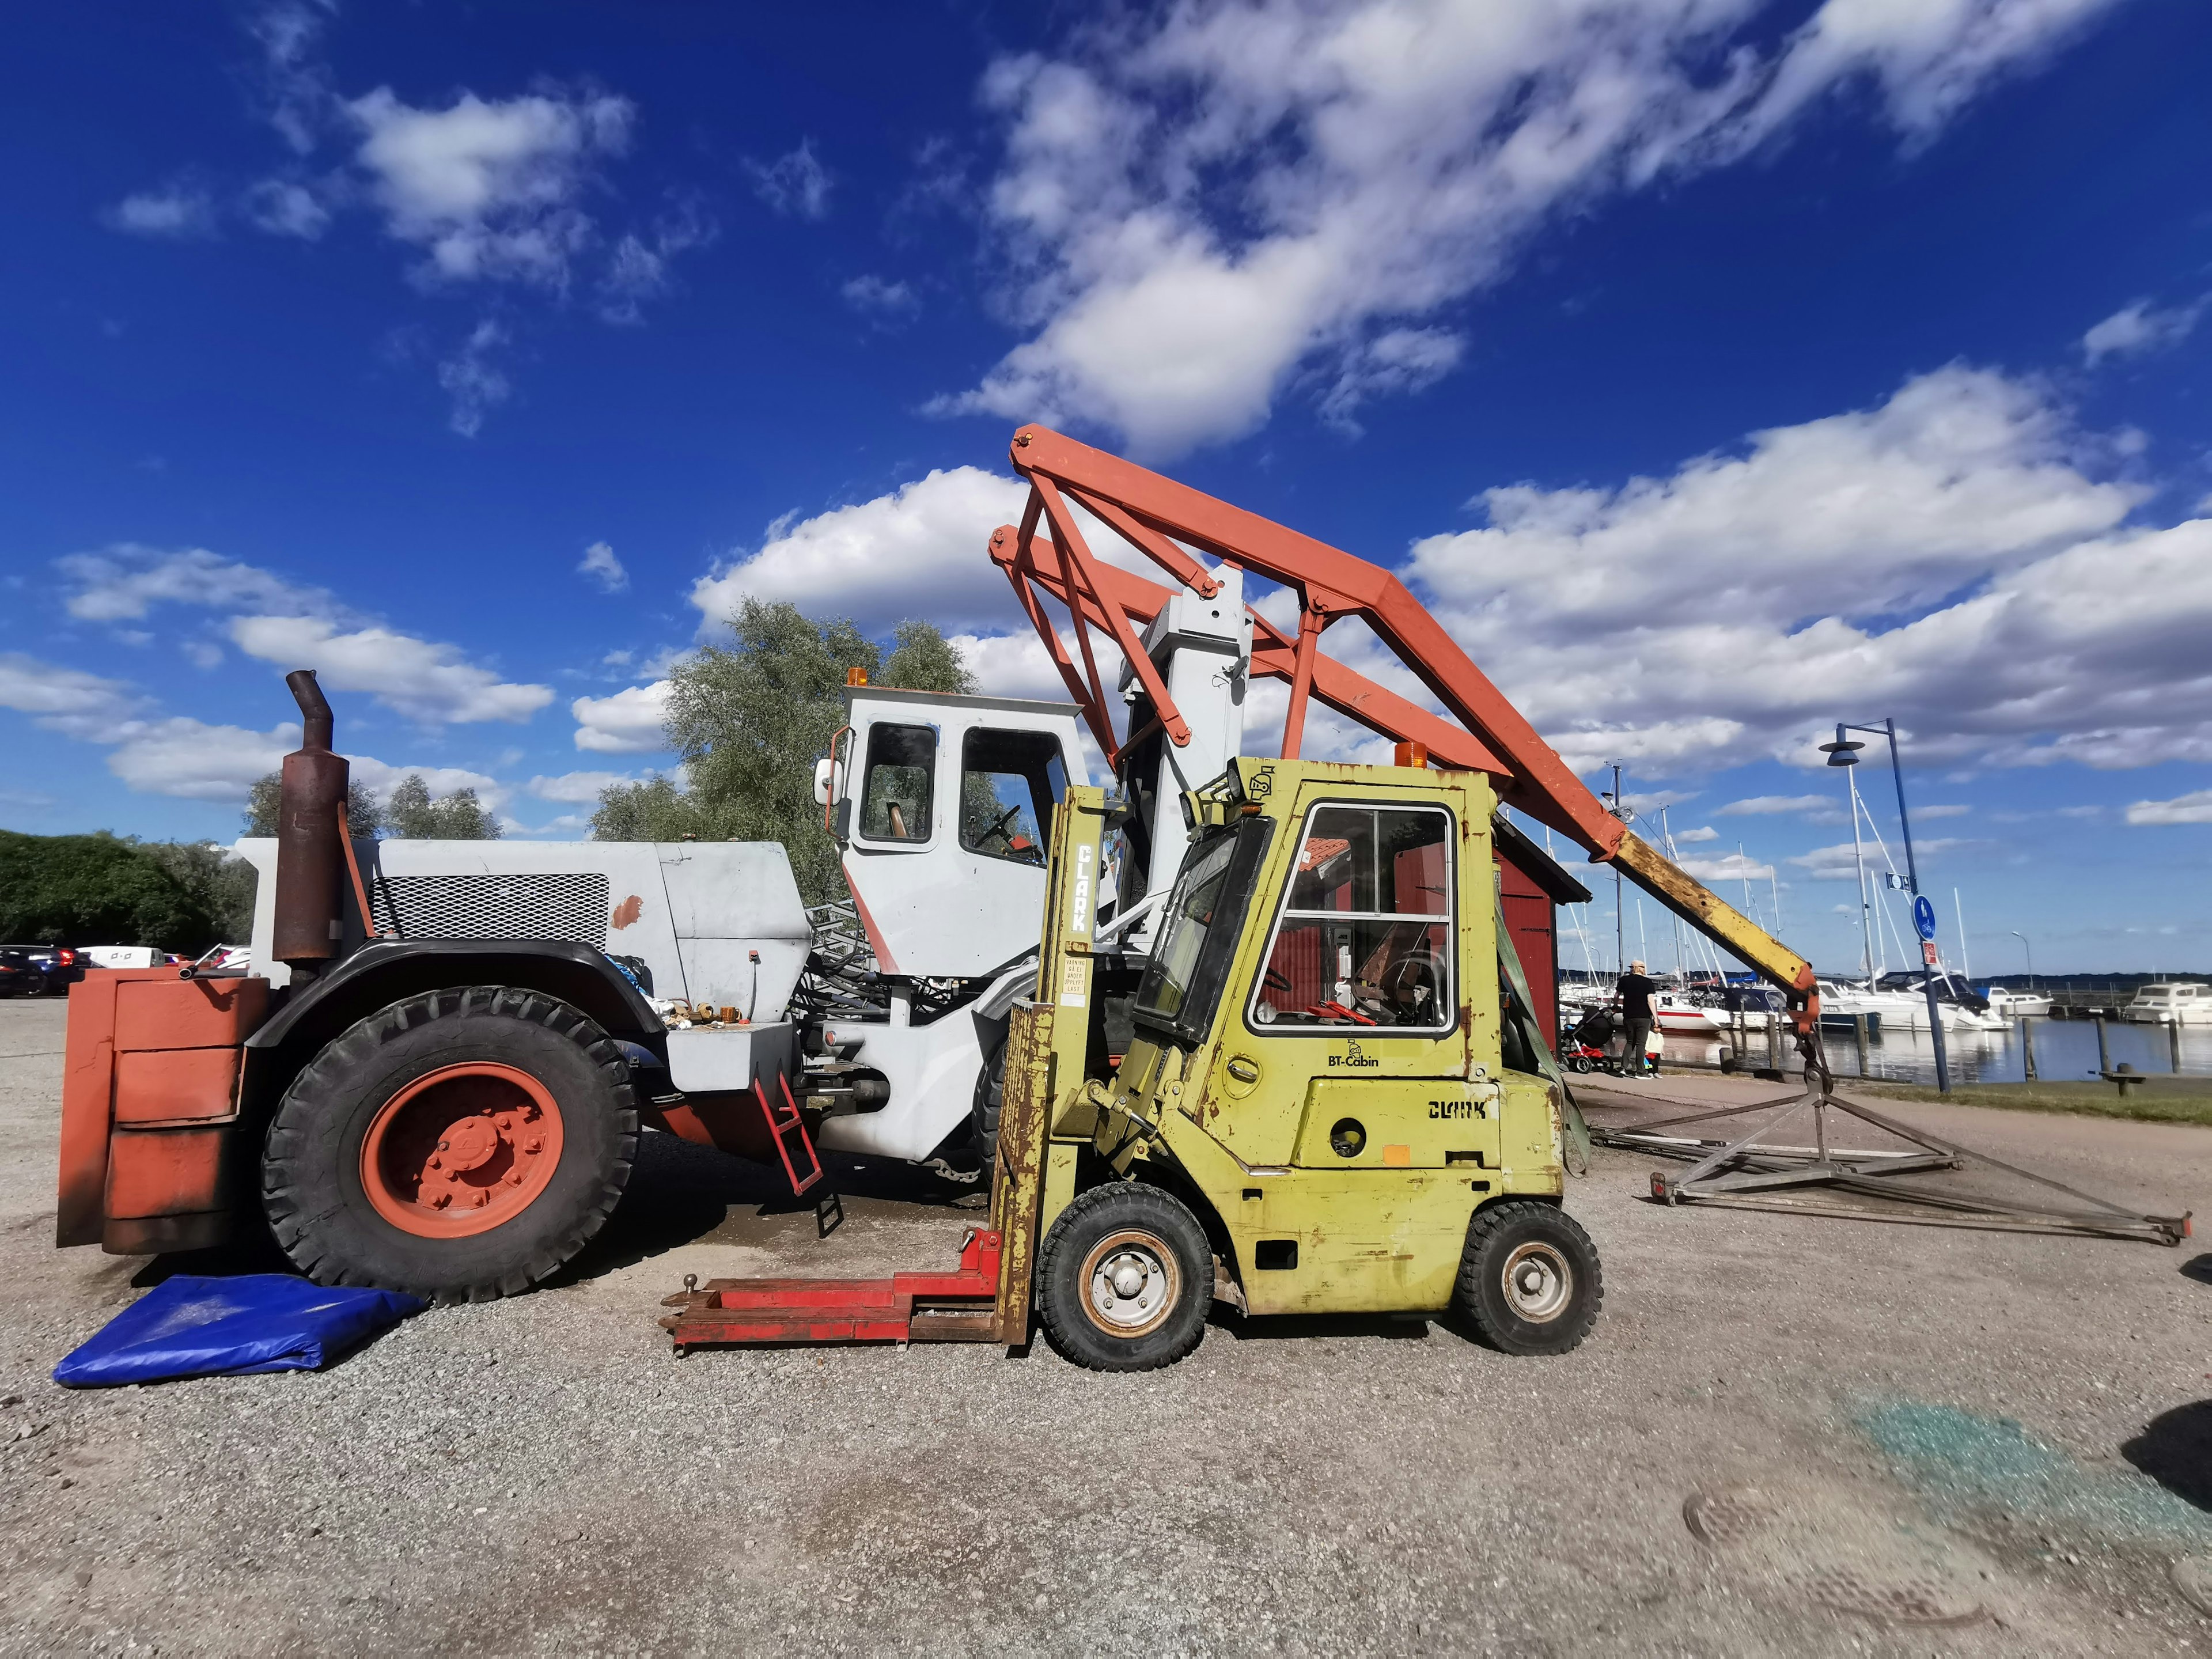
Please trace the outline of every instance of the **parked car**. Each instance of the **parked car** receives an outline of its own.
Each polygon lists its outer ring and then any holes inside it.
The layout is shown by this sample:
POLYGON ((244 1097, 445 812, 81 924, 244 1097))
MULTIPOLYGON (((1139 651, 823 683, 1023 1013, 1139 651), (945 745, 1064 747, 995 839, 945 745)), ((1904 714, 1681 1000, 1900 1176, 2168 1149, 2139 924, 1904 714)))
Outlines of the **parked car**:
POLYGON ((0 948, 0 998, 37 994, 43 985, 43 976, 27 954, 21 950, 0 948))
POLYGON ((35 981, 27 991, 6 993, 33 995, 66 995, 69 987, 82 978, 88 964, 82 953, 70 947, 53 945, 0 945, 0 954, 23 957, 34 973, 35 981))

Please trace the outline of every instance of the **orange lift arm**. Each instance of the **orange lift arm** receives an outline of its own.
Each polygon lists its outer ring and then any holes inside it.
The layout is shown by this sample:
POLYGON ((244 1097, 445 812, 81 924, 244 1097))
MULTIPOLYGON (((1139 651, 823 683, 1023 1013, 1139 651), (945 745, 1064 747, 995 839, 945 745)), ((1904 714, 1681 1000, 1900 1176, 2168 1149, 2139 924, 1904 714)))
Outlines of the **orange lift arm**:
POLYGON ((1021 524, 994 531, 990 545, 1111 764, 1121 753, 1089 635, 1094 629, 1113 639, 1150 699, 1158 724, 1177 745, 1188 741, 1188 727, 1135 633, 1164 606, 1173 590, 1097 557, 1068 508, 1076 502, 1192 592, 1210 599, 1220 585, 1182 543, 1295 591, 1301 604, 1295 637, 1254 612, 1253 671, 1291 684, 1282 753, 1296 756, 1313 698, 1385 737, 1422 744, 1439 763, 1488 773, 1504 801, 1571 838, 1597 862, 1613 862, 1641 888, 1789 994, 1804 1026, 1817 1009, 1811 966, 1626 828, 1567 766, 1395 574, 1381 567, 1036 424, 1015 433, 1010 459, 1032 489, 1021 524), (1320 634, 1343 616, 1358 617, 1461 723, 1443 720, 1321 653, 1320 634), (1083 662, 1079 673, 1042 601, 1048 596, 1069 609, 1083 662))

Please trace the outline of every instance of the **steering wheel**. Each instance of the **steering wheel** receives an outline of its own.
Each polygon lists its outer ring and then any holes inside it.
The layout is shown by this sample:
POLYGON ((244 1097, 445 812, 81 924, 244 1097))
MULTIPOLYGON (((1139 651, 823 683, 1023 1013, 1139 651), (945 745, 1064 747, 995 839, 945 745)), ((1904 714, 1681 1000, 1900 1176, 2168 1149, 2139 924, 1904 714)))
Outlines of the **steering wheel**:
POLYGON ((1385 975, 1382 990, 1394 1001, 1399 1000, 1408 988, 1408 975, 1418 973, 1425 976, 1427 988, 1432 994, 1440 981, 1439 964, 1433 954, 1425 948, 1410 952, 1391 966, 1385 975))
POLYGON ((1007 833, 1010 822, 1024 809, 1019 802, 1007 808, 977 839, 982 841, 996 836, 1011 843, 1011 837, 1007 833))
POLYGON ((1263 972, 1263 984, 1266 988, 1288 992, 1294 988, 1291 982, 1285 975, 1271 966, 1263 972))

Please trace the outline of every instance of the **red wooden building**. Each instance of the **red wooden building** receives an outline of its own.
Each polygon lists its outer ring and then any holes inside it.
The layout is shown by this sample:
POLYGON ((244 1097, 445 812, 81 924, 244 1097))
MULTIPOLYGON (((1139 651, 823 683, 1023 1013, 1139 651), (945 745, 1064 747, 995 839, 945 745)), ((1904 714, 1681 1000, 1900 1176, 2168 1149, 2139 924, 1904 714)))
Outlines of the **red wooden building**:
POLYGON ((1545 852, 1544 848, 1500 815, 1492 819, 1493 845, 1506 923, 1526 977, 1537 1021, 1547 1042, 1555 1045, 1558 1024, 1558 905, 1589 903, 1593 895, 1545 852))

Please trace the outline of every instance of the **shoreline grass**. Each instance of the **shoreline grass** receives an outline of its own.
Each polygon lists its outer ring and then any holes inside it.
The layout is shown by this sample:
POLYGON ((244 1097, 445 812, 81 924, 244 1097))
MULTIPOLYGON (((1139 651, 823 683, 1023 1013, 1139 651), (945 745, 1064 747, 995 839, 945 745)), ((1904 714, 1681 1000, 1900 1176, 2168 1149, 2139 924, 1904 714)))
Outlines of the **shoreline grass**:
POLYGON ((2027 1083, 1961 1084, 1946 1097, 1932 1086, 1838 1077, 1838 1092, 1908 1101, 1954 1103, 2019 1110, 2066 1114, 2144 1121, 2181 1123, 2212 1127, 2212 1077, 2150 1074, 2142 1085, 2130 1085, 2123 1097, 2118 1085, 2099 1081, 2045 1080, 2027 1083))

